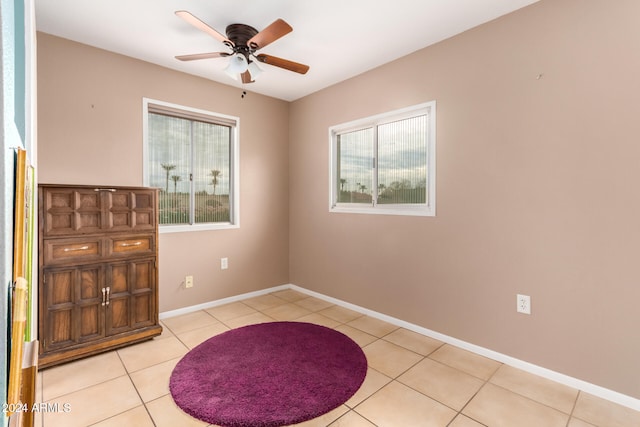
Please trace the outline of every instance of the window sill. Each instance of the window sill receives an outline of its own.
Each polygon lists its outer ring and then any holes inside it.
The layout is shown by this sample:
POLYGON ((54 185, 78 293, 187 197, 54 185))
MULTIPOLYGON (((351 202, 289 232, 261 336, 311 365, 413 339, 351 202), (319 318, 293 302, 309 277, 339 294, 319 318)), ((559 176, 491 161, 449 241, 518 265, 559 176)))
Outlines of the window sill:
POLYGON ((239 224, 223 223, 219 224, 207 224, 185 225, 159 225, 159 233, 162 234, 168 233, 189 232, 216 230, 236 229, 239 228, 239 224))
POLYGON ((389 215, 412 216, 435 216, 435 209, 427 206, 389 206, 377 205, 376 207, 368 206, 339 205, 330 207, 329 212, 334 213, 369 214, 380 215, 389 215))

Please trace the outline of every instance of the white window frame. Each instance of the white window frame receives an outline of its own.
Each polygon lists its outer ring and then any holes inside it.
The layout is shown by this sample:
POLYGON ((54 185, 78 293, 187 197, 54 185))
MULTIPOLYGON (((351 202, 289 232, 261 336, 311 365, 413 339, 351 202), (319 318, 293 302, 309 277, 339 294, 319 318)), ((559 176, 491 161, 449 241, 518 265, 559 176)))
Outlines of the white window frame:
POLYGON ((218 119, 222 121, 232 123, 231 139, 230 162, 232 179, 230 193, 231 202, 230 209, 230 222, 191 224, 159 224, 159 233, 168 233, 198 231, 229 229, 235 229, 240 227, 240 174, 239 155, 240 151, 239 144, 239 136, 240 118, 228 115, 147 98, 143 98, 143 182, 145 186, 149 186, 148 165, 149 160, 148 125, 149 104, 166 107, 177 111, 184 112, 186 118, 191 113, 201 116, 210 116, 213 120, 218 119))
MULTIPOLYGON (((435 216, 436 188, 436 100, 428 102, 333 126, 329 128, 330 150, 329 154, 330 162, 330 172, 329 211, 335 213, 383 214, 388 215, 429 216, 435 216), (337 135, 377 126, 395 121, 427 114, 427 181, 426 185, 427 193, 426 204, 375 204, 375 196, 371 205, 359 203, 344 203, 338 202, 338 156, 337 135)), ((374 155, 376 160, 372 160, 372 172, 375 184, 373 188, 377 188, 377 154, 374 155)))

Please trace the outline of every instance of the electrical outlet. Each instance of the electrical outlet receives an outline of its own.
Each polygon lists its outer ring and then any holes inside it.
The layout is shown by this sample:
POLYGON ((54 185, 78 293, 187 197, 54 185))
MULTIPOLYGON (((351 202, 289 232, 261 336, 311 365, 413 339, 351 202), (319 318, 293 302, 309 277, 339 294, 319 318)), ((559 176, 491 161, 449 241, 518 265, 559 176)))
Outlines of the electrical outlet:
POLYGON ((185 277, 185 288, 192 288, 193 286, 193 276, 189 276, 191 275, 185 277))
POLYGON ((531 301, 530 296, 527 295, 517 294, 517 312, 530 315, 531 313, 531 301))
POLYGON ((221 258, 221 263, 220 263, 222 271, 223 270, 228 269, 228 258, 224 257, 226 258, 221 258))

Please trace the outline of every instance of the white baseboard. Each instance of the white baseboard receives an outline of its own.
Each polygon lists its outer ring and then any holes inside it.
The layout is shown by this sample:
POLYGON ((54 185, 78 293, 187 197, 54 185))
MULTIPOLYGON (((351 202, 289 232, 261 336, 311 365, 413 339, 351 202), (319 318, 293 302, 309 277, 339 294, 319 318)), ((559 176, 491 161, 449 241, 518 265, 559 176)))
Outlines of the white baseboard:
POLYGON ((270 288, 180 309, 160 313, 160 319, 167 318, 263 295, 282 290, 291 289, 389 323, 480 355, 522 370, 593 395, 640 412, 640 400, 627 395, 557 372, 533 364, 477 345, 463 341, 417 325, 338 299, 291 284, 286 284, 270 288))
POLYGON ((291 289, 291 285, 286 284, 270 288, 238 295, 209 302, 160 313, 159 316, 160 320, 185 314, 218 306, 240 301, 246 299, 268 294, 277 291, 291 289))

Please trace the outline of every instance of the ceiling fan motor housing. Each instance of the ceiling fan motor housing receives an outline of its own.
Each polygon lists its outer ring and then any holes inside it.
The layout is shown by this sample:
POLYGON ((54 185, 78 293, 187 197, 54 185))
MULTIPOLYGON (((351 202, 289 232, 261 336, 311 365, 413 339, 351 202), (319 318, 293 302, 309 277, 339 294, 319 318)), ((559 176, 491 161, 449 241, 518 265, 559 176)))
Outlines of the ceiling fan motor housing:
POLYGON ((246 55, 256 50, 258 46, 248 46, 247 42, 259 32, 256 29, 246 24, 231 24, 226 27, 226 32, 227 38, 235 45, 231 47, 235 52, 242 53, 246 55))

